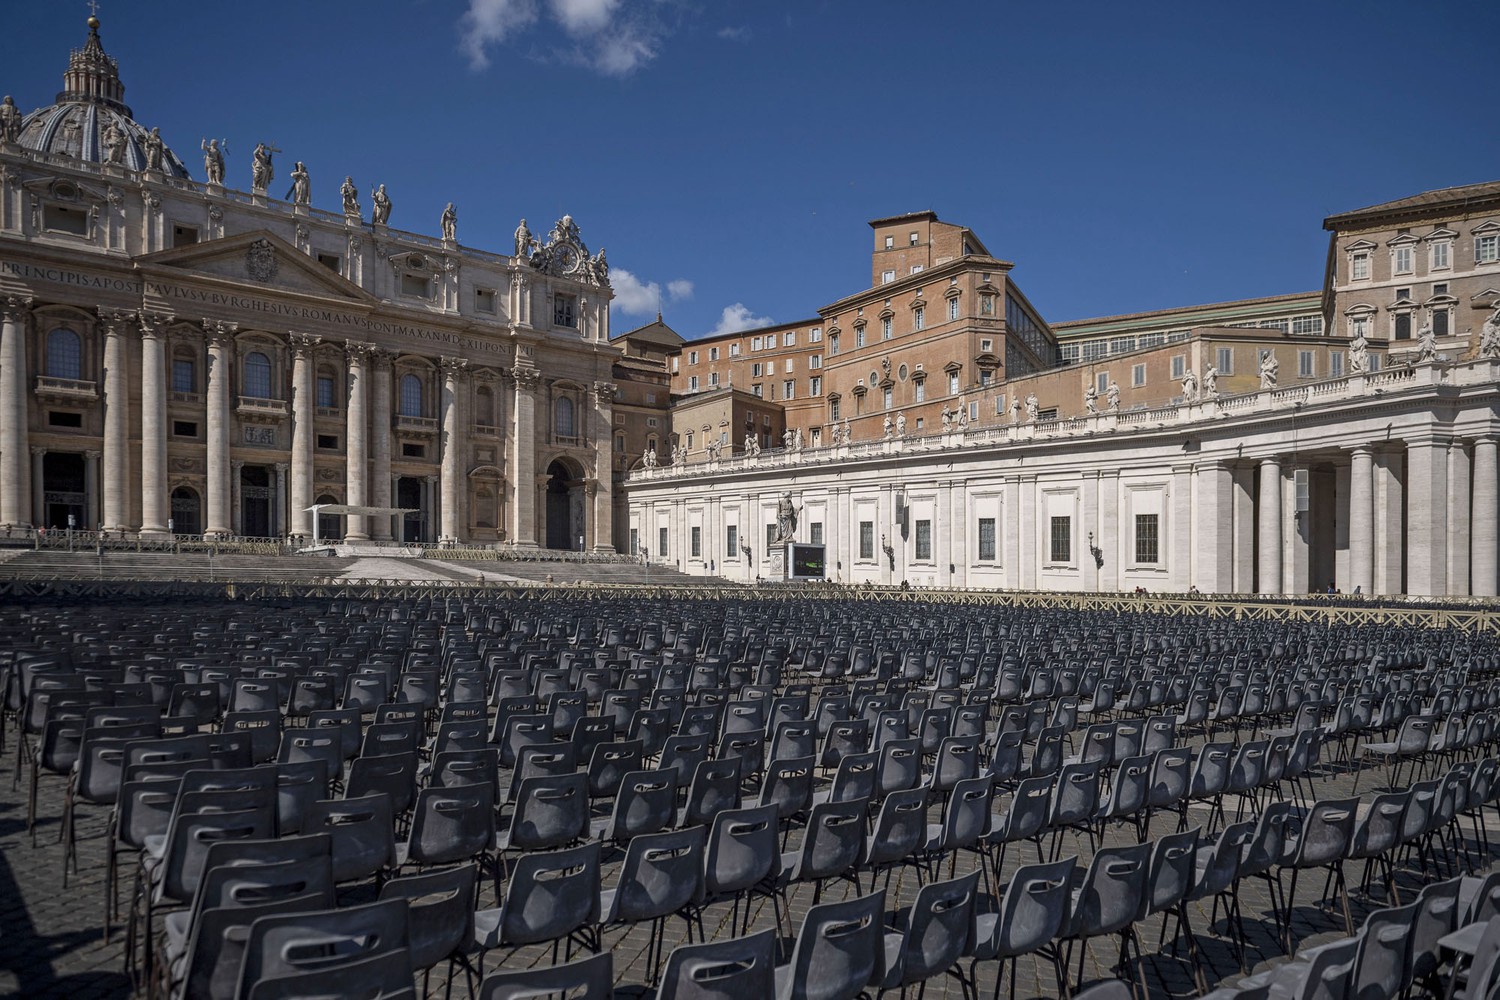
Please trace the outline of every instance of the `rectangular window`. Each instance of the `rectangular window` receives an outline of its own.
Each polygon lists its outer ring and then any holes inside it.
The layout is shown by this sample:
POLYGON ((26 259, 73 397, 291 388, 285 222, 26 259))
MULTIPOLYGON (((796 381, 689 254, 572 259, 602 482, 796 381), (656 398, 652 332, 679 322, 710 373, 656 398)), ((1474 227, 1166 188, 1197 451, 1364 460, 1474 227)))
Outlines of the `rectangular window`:
POLYGON ((915 560, 920 561, 929 561, 933 558, 932 553, 932 524, 930 520, 917 520, 915 524, 915 560))
POLYGON ((1450 313, 1448 309, 1444 308, 1434 308, 1431 314, 1434 335, 1437 337, 1445 337, 1449 335, 1449 323, 1450 313))
POLYGON ((1233 368, 1233 349, 1228 347, 1221 347, 1216 350, 1216 364, 1219 374, 1224 375, 1232 374, 1233 368))
POLYGON ((794 398, 795 388, 795 380, 787 380, 783 382, 783 400, 789 400, 794 398))
POLYGON ((925 308, 919 307, 913 311, 913 326, 915 331, 920 331, 924 329, 925 325, 925 308))
POLYGON ((874 560, 874 525, 872 521, 860 521, 859 526, 859 559, 864 560, 874 560))
POLYGON ((729 356, 732 358, 739 357, 741 354, 740 344, 737 342, 729 345, 729 356))
POLYGON ((1171 362, 1172 379, 1180 379, 1184 377, 1185 369, 1185 355, 1177 355, 1172 357, 1171 362))
MULTIPOLYGON (((576 297, 572 295, 560 294, 554 296, 554 325, 572 328, 576 328, 577 324, 576 311, 576 297)), ((696 364, 696 354, 692 363, 696 364)))
POLYGON ((726 558, 736 559, 740 556, 738 540, 738 529, 737 525, 728 525, 726 528, 726 544, 725 548, 726 558))
POLYGON ((822 355, 812 355, 809 359, 809 368, 815 370, 822 369, 822 355))
POLYGON ((402 442, 402 456, 408 458, 425 458, 425 445, 408 442, 402 442))
POLYGON ((969 421, 977 421, 979 413, 979 404, 977 401, 968 403, 969 411, 969 421))
POLYGON ((837 334, 830 334, 829 341, 829 351, 830 355, 837 355, 840 350, 840 336, 837 334))
POLYGON ((183 225, 173 225, 173 247, 180 247, 199 243, 199 232, 197 228, 183 225))
POLYGON ((793 373, 795 366, 795 358, 789 357, 784 360, 783 369, 786 373, 793 373))
POLYGON ((690 558, 701 558, 702 553, 701 548, 701 526, 693 525, 690 529, 690 558))
POLYGON ((1366 252, 1352 254, 1351 262, 1350 280, 1368 280, 1370 276, 1370 255, 1366 252))
POLYGON ((882 284, 893 282, 897 273, 893 270, 885 270, 882 274, 882 284))
POLYGON ((821 343, 823 339, 823 332, 821 328, 814 328, 809 333, 809 342, 814 344, 821 343))
POLYGON ((1413 272, 1413 249, 1409 246, 1402 246, 1394 249, 1393 258, 1394 274, 1408 274, 1413 272))
POLYGON ((769 554, 774 548, 774 542, 777 535, 777 526, 773 523, 765 524, 765 532, 766 552, 769 554))
POLYGON ((959 301, 957 296, 948 300, 948 318, 950 321, 959 319, 959 301))
POLYGON ((994 304, 995 296, 990 293, 985 293, 980 295, 980 311, 981 315, 989 316, 994 314, 994 304))
POLYGON ((46 205, 44 213, 44 226, 46 230, 65 233, 83 237, 88 231, 88 214, 84 209, 60 205, 46 205))
POLYGON ((882 340, 890 340, 892 337, 892 320, 889 316, 882 319, 882 340))
POLYGON ((316 380, 316 406, 323 408, 332 408, 336 405, 335 400, 335 383, 333 378, 328 376, 319 376, 316 380))
POLYGON ((177 437, 193 438, 197 436, 198 430, 197 422, 174 420, 172 425, 173 429, 172 434, 177 437))
POLYGON ((1159 545, 1158 522, 1159 514, 1137 514, 1135 518, 1135 562, 1139 564, 1156 564, 1159 560, 1159 545))
POLYGON ((1071 517, 1065 516, 1055 516, 1050 518, 1050 562, 1055 563, 1067 563, 1071 561, 1071 517))
POLYGON ((835 421, 841 419, 841 399, 831 399, 829 404, 830 408, 830 420, 835 421))
POLYGON ((496 313, 496 293, 493 289, 477 288, 474 291, 474 307, 477 312, 492 314, 496 313))
POLYGON ((883 388, 883 408, 887 410, 891 409, 893 405, 893 387, 888 386, 883 388))
POLYGON ((402 273, 400 283, 402 295, 420 298, 431 298, 432 282, 428 276, 422 274, 402 273))
POLYGON ((1357 316, 1350 319, 1350 333, 1351 339, 1356 338, 1364 338, 1368 339, 1370 331, 1370 326, 1368 316, 1357 316))
POLYGON ((719 360, 719 350, 716 346, 709 349, 709 362, 715 362, 719 360))
POLYGON ((762 377, 763 368, 761 363, 752 363, 752 377, 757 378, 762 377))
POLYGON ((1475 242, 1475 263, 1494 263, 1500 260, 1500 235, 1493 234, 1476 237, 1475 242))
POLYGON ((339 438, 337 435, 319 434, 316 437, 316 447, 320 450, 336 451, 339 447, 339 438))
POLYGON ((855 348, 863 348, 865 345, 865 331, 863 327, 855 329, 855 348))
POLYGON ((796 331, 786 331, 783 335, 783 346, 788 347, 795 346, 796 342, 796 331))
POLYGON ((695 366, 699 364, 699 352, 695 350, 691 352, 690 350, 688 364, 695 366))
POLYGON ((319 252, 316 258, 319 264, 336 273, 341 273, 341 257, 335 254, 319 252))
POLYGON ((188 359, 173 359, 173 379, 172 388, 174 392, 192 393, 196 391, 195 368, 195 361, 188 359))
POLYGON ((1381 370, 1381 356, 1373 353, 1368 356, 1367 367, 1369 372, 1375 372, 1381 370))
POLYGON ((1305 350, 1298 353, 1298 357, 1299 377, 1308 378, 1315 377, 1315 359, 1314 352, 1309 350, 1305 350))
POLYGON ((699 378, 696 374, 689 377, 689 391, 697 391, 699 387, 699 378))
POLYGON ((1132 367, 1132 385, 1137 388, 1146 384, 1146 364, 1137 364, 1132 367))
POLYGON ((751 347, 752 351, 758 351, 762 349, 762 337, 757 336, 752 338, 752 342, 751 347))
POLYGON ((1329 357, 1330 365, 1330 376, 1335 378, 1343 376, 1344 371, 1344 355, 1342 351, 1330 351, 1329 357))
POLYGON ((810 543, 816 545, 824 545, 823 522, 811 522, 809 528, 810 543))
POLYGON ((916 402, 921 402, 925 401, 925 379, 914 381, 914 398, 916 402))
POLYGON ((809 381, 809 395, 813 396, 817 396, 821 395, 821 377, 817 376, 812 376, 809 381))
POLYGON ((1323 330, 1323 324, 1321 316, 1299 316, 1292 319, 1291 330, 1292 334, 1307 334, 1314 335, 1321 334, 1323 330))
POLYGON ((710 387, 717 387, 719 384, 719 376, 717 372, 710 372, 709 377, 709 383, 710 387))
POLYGON ((640 551, 639 546, 639 529, 635 527, 631 527, 629 533, 629 553, 632 555, 638 555, 640 551))
POLYGON ((919 232, 914 231, 909 233, 909 246, 915 247, 919 245, 919 232))
POLYGON ((660 527, 658 535, 658 557, 665 558, 668 550, 668 527, 660 527))
POLYGON ((1099 372, 1096 376, 1096 380, 1095 387, 1097 392, 1101 394, 1107 392, 1108 386, 1110 379, 1108 372, 1099 372))
POLYGON ((978 561, 994 561, 996 557, 996 518, 978 518, 978 561))
POLYGON ((1395 315, 1393 326, 1393 337, 1397 340, 1406 340, 1411 338, 1412 332, 1412 317, 1408 311, 1395 315))
POLYGON ((1451 266, 1451 243, 1447 241, 1440 241, 1432 244, 1430 254, 1430 269, 1435 270, 1446 269, 1451 266))
POLYGON ((893 249, 894 245, 894 235, 888 235, 884 237, 884 248, 887 250, 893 249))
POLYGON ((960 390, 960 377, 958 372, 950 372, 948 375, 948 390, 949 394, 957 394, 960 390))

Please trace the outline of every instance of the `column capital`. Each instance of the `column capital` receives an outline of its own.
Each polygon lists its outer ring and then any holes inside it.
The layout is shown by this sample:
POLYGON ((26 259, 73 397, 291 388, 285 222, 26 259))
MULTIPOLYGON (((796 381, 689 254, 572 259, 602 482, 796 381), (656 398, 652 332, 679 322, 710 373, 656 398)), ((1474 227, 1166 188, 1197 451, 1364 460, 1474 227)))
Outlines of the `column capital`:
POLYGON ((136 315, 140 332, 143 339, 159 340, 165 336, 166 329, 175 319, 175 315, 168 313, 160 313, 141 309, 136 315))
POLYGON ((30 448, 31 454, 35 457, 40 457, 45 455, 48 450, 46 446, 40 445, 32 445, 30 448))
POLYGON ((350 366, 370 359, 375 349, 375 344, 350 340, 345 341, 345 350, 350 366))
POLYGON ((99 460, 102 456, 102 452, 99 450, 87 450, 83 453, 87 459, 94 460, 99 460))
POLYGON ((317 336, 297 333, 291 333, 288 338, 294 358, 299 359, 306 358, 314 348, 322 342, 322 338, 317 336))
POLYGON ((203 322, 204 332, 212 347, 225 348, 232 346, 234 336, 238 329, 238 324, 232 322, 205 318, 203 322))
POLYGON ((615 383, 603 380, 594 382, 593 389, 596 399, 597 405, 602 408, 609 405, 613 402, 618 387, 615 383))
POLYGON ((423 477, 425 483, 431 486, 439 482, 439 477, 435 475, 428 475, 423 477))
POLYGON ((396 356, 396 352, 389 349, 378 347, 371 347, 370 357, 376 370, 382 372, 389 371, 396 356))
POLYGON ((540 372, 534 368, 517 368, 512 369, 511 376, 515 381, 518 389, 528 392, 534 391, 538 388, 540 380, 540 372))
POLYGON ((546 487, 551 482, 551 475, 539 474, 535 476, 536 484, 539 487, 546 487))
POLYGON ((1367 443, 1355 444, 1349 448, 1351 455, 1356 454, 1361 454, 1366 456, 1373 457, 1374 451, 1374 445, 1367 443))
POLYGON ((274 463, 274 467, 277 473, 278 477, 282 477, 286 476, 290 468, 289 463, 283 462, 274 463))
POLYGON ((231 467, 236 472, 240 471, 245 464, 245 461, 241 459, 236 459, 231 461, 231 467))
POLYGON ((0 314, 6 322, 23 321, 29 314, 33 306, 34 300, 31 296, 23 295, 8 295, 0 299, 0 314))
POLYGON ((466 359, 447 356, 442 356, 439 360, 439 367, 446 378, 456 380, 462 377, 467 372, 468 364, 466 359))
POLYGON ((96 312, 105 327, 106 335, 113 336, 120 334, 126 324, 136 321, 138 317, 137 311, 126 309, 115 309, 103 307, 99 307, 96 312))

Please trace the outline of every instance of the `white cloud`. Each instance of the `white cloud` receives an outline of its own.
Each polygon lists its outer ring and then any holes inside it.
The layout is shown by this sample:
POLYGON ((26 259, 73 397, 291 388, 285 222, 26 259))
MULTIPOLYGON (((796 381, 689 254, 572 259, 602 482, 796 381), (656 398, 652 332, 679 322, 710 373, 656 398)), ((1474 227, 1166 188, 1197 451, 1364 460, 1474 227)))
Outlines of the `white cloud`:
POLYGON ((590 63, 596 71, 608 76, 625 76, 654 59, 657 54, 656 42, 642 25, 621 24, 598 36, 594 53, 590 63))
POLYGON ((724 308, 717 326, 706 335, 712 337, 770 325, 774 322, 771 317, 757 316, 742 303, 738 302, 724 308))
POLYGON ((694 292, 694 285, 692 281, 683 279, 668 281, 667 288, 669 296, 674 300, 690 299, 694 292))
POLYGON ((607 27, 619 5, 619 0, 549 0, 553 16, 569 33, 575 35, 596 33, 607 27))
POLYGON ((538 13, 535 0, 469 0, 468 9, 460 20, 461 39, 460 47, 468 55, 472 69, 483 69, 489 64, 486 46, 501 43, 515 31, 526 28, 537 20, 538 13))
POLYGON ((629 271, 618 267, 611 269, 610 277, 615 296, 612 305, 622 313, 636 315, 648 315, 660 311, 662 296, 661 286, 655 282, 643 283, 629 271))
POLYGON ((718 38, 730 41, 749 41, 751 37, 751 30, 746 26, 727 26, 722 28, 716 33, 718 38))

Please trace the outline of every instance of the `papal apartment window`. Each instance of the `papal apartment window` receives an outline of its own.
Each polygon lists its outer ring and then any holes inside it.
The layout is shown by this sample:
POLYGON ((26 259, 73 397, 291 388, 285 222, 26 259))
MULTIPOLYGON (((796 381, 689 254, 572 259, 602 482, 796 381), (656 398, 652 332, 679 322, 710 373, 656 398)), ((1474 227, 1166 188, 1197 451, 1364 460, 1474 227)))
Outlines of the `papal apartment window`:
POLYGON ((914 381, 914 401, 921 402, 925 401, 925 379, 918 379, 914 381))
POLYGON ((959 319, 959 301, 956 297, 948 300, 947 312, 948 318, 950 321, 959 319))
POLYGON ((1135 518, 1135 562, 1139 564, 1156 564, 1159 560, 1159 514, 1137 514, 1135 518))
POLYGON ((757 336, 752 338, 752 343, 751 347, 752 351, 758 351, 762 349, 762 337, 757 336))
POLYGON ((892 337, 893 329, 892 320, 889 316, 882 318, 882 340, 890 340, 892 337))
POLYGON ((893 388, 888 386, 883 389, 883 408, 887 410, 891 409, 893 405, 893 388))
POLYGON ((809 342, 814 344, 821 343, 823 339, 823 332, 821 328, 814 328, 809 333, 809 342))
POLYGON ((81 380, 82 370, 82 358, 81 339, 77 333, 69 329, 62 328, 53 330, 48 334, 46 342, 46 374, 51 377, 81 380))
POLYGON ((709 377, 709 383, 710 387, 717 387, 719 384, 719 374, 716 372, 710 372, 709 377))
POLYGON ((817 396, 821 395, 821 376, 814 376, 809 378, 809 395, 813 396, 817 396))
POLYGON ((335 387, 333 377, 319 376, 316 380, 316 406, 323 408, 331 408, 335 406, 334 395, 335 387))
POLYGON ((813 370, 817 370, 822 368, 822 355, 811 355, 809 358, 809 368, 813 370))
POLYGON ((699 354, 696 350, 690 352, 688 361, 689 365, 696 366, 699 362, 699 354))
POLYGON ((830 400, 829 405, 830 421, 836 421, 841 419, 841 399, 835 398, 830 400))
POLYGON ((864 560, 874 560, 874 525, 872 521, 859 521, 859 559, 864 560))
POLYGON ((709 349, 709 362, 715 362, 719 360, 719 350, 716 346, 709 349))
POLYGON ((783 337, 783 346, 790 347, 796 345, 796 331, 785 331, 783 337))
POLYGON ((979 561, 994 561, 996 557, 996 518, 978 518, 978 553, 977 557, 979 561))
POLYGON ((980 311, 981 315, 989 316, 994 314, 995 296, 990 293, 985 293, 980 295, 980 311))
POLYGON ((1050 518, 1050 563, 1067 563, 1071 561, 1071 517, 1065 516, 1055 516, 1050 518))
POLYGON ((1475 238, 1475 264, 1494 263, 1500 260, 1500 234, 1486 234, 1475 238))
POLYGON ((1181 355, 1172 356, 1171 363, 1172 379, 1179 379, 1183 378, 1185 371, 1185 356, 1181 355))
POLYGON ((958 372, 950 372, 948 375, 948 394, 957 394, 960 390, 960 376, 958 372))
POLYGON ((1451 268, 1451 243, 1445 240, 1432 243, 1430 249, 1430 270, 1439 270, 1451 268))
POLYGON ((920 331, 924 329, 925 325, 925 308, 919 307, 913 311, 913 327, 915 331, 920 331))
POLYGON ((1330 376, 1335 378, 1340 377, 1344 374, 1344 355, 1342 351, 1334 351, 1329 352, 1330 372, 1330 376))
POLYGON ((741 355, 740 345, 738 342, 729 345, 729 355, 731 358, 738 357, 741 355))
POLYGON ((752 363, 752 377, 757 378, 762 377, 763 371, 763 363, 752 363))
POLYGON ((1299 377, 1307 378, 1311 378, 1315 376, 1315 359, 1314 352, 1310 351, 1299 351, 1298 355, 1299 377))
POLYGON ((690 558, 701 558, 702 553, 701 538, 701 526, 693 525, 690 529, 690 558))
POLYGON ((889 250, 894 248, 894 235, 887 235, 884 239, 884 248, 889 250))
POLYGON ((1221 347, 1216 350, 1216 364, 1219 374, 1224 375, 1232 374, 1233 368, 1233 348, 1221 347))
POLYGON ((882 283, 889 283, 895 281, 896 272, 893 270, 885 270, 882 274, 882 283))
POLYGON ((915 247, 919 245, 919 232, 912 231, 909 235, 909 246, 915 247))
POLYGON ((697 375, 689 376, 689 391, 697 391, 699 387, 699 379, 697 375))
POLYGON ((1368 280, 1370 276, 1370 256, 1368 252, 1359 252, 1351 255, 1350 268, 1350 274, 1351 280, 1368 280))
POLYGON ((795 388, 795 380, 785 380, 783 383, 783 400, 789 400, 794 398, 795 388))
POLYGON ((668 549, 668 527, 660 527, 658 534, 658 556, 662 558, 666 557, 668 549))
POLYGON ((790 357, 785 359, 783 366, 783 371, 787 373, 793 372, 795 368, 795 358, 790 357))
POLYGON ((1137 364, 1132 367, 1132 387, 1138 387, 1146 385, 1146 364, 1137 364))
POLYGON ((932 523, 929 519, 916 520, 915 527, 915 559, 919 561, 932 561, 932 523))
POLYGON ((855 348, 863 348, 865 345, 865 331, 863 327, 855 329, 855 348))
POLYGON ((1393 253, 1393 271, 1397 274, 1411 274, 1414 268, 1413 261, 1413 248, 1409 246, 1395 247, 1393 253))
POLYGON ((572 328, 577 327, 576 308, 576 296, 557 293, 554 297, 554 325, 572 328))
POLYGON ((183 358, 174 358, 172 372, 172 392, 189 393, 196 392, 195 360, 183 358))
POLYGON ((726 525, 725 551, 728 558, 738 558, 740 554, 738 542, 738 529, 737 525, 726 525))
POLYGON ((832 333, 829 337, 829 352, 831 356, 839 354, 840 346, 840 335, 832 333))
POLYGON ((271 399, 271 364, 267 356, 260 352, 251 352, 245 357, 243 369, 243 395, 253 398, 264 399, 271 399))

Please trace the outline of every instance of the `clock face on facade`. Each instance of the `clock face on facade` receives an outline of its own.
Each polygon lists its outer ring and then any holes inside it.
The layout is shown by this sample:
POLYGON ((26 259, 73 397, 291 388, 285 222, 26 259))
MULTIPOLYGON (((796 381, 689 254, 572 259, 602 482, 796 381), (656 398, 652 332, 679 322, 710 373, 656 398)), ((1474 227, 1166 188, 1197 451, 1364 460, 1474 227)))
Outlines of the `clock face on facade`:
POLYGON ((555 259, 559 270, 565 274, 573 274, 578 270, 581 264, 581 255, 575 246, 569 243, 560 243, 554 249, 555 259))

